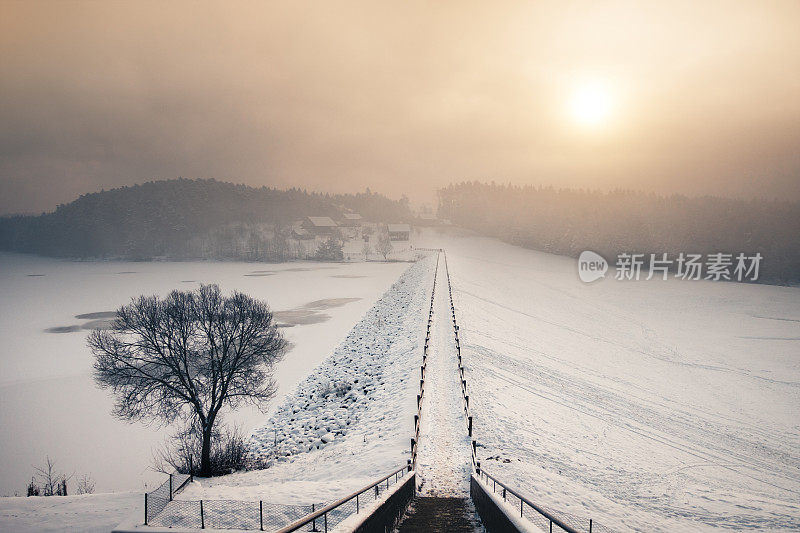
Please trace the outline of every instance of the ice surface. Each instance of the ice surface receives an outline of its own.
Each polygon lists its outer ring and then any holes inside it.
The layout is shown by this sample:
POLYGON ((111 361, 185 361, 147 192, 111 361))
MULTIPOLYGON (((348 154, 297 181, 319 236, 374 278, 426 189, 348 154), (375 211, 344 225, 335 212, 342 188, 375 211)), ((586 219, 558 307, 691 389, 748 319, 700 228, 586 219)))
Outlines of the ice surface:
MULTIPOLYGON (((47 333, 45 328, 78 325, 105 318, 104 312, 112 311, 140 293, 165 295, 169 290, 194 288, 201 282, 218 283, 225 292, 236 289, 266 300, 275 311, 294 310, 316 301, 310 312, 323 313, 329 318, 321 322, 282 329, 294 348, 277 368, 276 377, 280 389, 275 404, 328 355, 376 299, 408 268, 409 263, 296 263, 260 265, 256 263, 168 262, 140 263, 102 262, 72 262, 25 255, 1 253, 0 264, 0 428, 0 496, 23 492, 36 466, 49 454, 62 472, 93 475, 99 491, 143 489, 145 482, 160 484, 164 475, 151 473, 152 448, 163 442, 166 430, 115 420, 110 414, 112 401, 106 393, 96 388, 90 376, 92 359, 85 342, 87 331, 79 327, 68 333, 47 333), (251 272, 267 268, 274 274, 268 277, 247 277, 251 272), (335 274, 359 276, 355 278, 331 278, 335 274)), ((254 409, 238 411, 231 419, 241 423, 245 432, 264 421, 264 415, 254 409)))

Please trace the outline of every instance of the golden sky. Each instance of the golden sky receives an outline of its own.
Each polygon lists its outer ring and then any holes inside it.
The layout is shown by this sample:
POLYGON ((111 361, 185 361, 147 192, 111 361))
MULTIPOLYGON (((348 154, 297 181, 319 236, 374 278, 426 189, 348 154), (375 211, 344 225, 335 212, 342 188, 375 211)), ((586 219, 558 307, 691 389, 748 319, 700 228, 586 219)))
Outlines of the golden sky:
POLYGON ((800 1, 462 2, 340 2, 336 1, 238 2, 0 2, 0 213, 48 210, 85 192, 167 177, 209 177, 248 184, 336 191, 371 189, 421 202, 433 202, 435 189, 454 181, 479 180, 607 189, 621 187, 668 193, 800 198, 800 1))

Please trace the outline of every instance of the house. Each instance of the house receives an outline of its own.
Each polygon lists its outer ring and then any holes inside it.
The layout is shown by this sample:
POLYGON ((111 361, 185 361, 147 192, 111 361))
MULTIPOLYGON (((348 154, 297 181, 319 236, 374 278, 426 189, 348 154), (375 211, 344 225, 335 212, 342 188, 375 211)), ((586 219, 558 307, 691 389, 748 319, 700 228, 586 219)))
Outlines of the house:
POLYGON ((339 222, 339 226, 346 227, 357 227, 361 225, 363 220, 361 215, 357 213, 344 213, 341 218, 339 222))
POLYGON ((422 226, 434 226, 439 224, 439 221, 436 215, 425 213, 418 215, 418 224, 422 226))
POLYGON ((411 227, 407 224, 388 224, 387 227, 389 237, 391 241, 408 241, 410 237, 411 227))
POLYGON ((320 216, 307 216, 303 222, 302 227, 305 230, 312 236, 327 235, 333 234, 338 226, 330 217, 320 216))
POLYGON ((294 227, 292 230, 292 235, 294 239, 301 240, 309 240, 315 237, 305 229, 301 227, 294 227))

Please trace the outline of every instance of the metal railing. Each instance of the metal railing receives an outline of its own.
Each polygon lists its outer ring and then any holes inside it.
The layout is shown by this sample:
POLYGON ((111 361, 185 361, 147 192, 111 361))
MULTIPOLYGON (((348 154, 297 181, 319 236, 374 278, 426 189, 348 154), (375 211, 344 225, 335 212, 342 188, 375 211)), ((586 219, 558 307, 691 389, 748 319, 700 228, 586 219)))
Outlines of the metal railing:
MULTIPOLYGON (((369 485, 334 502, 296 521, 281 529, 276 533, 288 533, 296 531, 305 526, 311 525, 311 531, 318 531, 326 533, 352 514, 358 514, 363 506, 379 499, 381 492, 385 493, 390 488, 393 479, 395 485, 409 473, 412 472, 410 459, 407 465, 399 468, 369 485)), ((410 482, 414 482, 413 478, 410 482)))
POLYGON ((145 494, 144 510, 145 514, 144 525, 164 527, 232 529, 273 530, 284 526, 313 512, 318 508, 323 507, 325 503, 304 505, 300 504, 277 504, 261 501, 223 500, 177 500, 173 498, 193 479, 193 475, 174 473, 156 489, 145 494))
POLYGON ((568 533, 576 533, 584 531, 595 532, 612 532, 609 528, 594 523, 592 519, 586 519, 569 514, 559 512, 557 516, 542 507, 537 505, 483 470, 477 456, 477 440, 473 438, 473 418, 470 408, 470 398, 467 392, 467 382, 462 358, 459 334, 459 326, 457 321, 451 281, 446 252, 444 254, 445 267, 456 347, 457 352, 464 410, 467 423, 467 430, 471 440, 473 470, 479 478, 487 477, 487 485, 491 479, 493 492, 497 486, 501 486, 504 501, 508 501, 509 495, 519 500, 520 516, 549 531, 564 531, 568 533))
POLYGON ((169 502, 173 501, 174 495, 181 491, 194 477, 190 474, 184 474, 176 473, 169 475, 168 479, 157 488, 144 494, 144 513, 145 515, 144 524, 149 526, 149 521, 163 511, 169 502))
POLYGON ((414 436, 411 440, 411 465, 416 468, 417 455, 420 436, 420 430, 422 411, 422 400, 424 396, 425 388, 425 377, 427 365, 427 360, 434 309, 434 303, 436 290, 439 261, 439 249, 429 249, 437 252, 436 265, 434 270, 434 274, 431 294, 430 305, 423 351, 422 364, 420 368, 420 385, 419 392, 417 396, 417 413, 414 417, 414 436))
POLYGON ((595 522, 590 518, 585 518, 570 514, 561 512, 556 513, 538 505, 481 468, 476 474, 494 494, 501 494, 504 502, 508 502, 511 507, 519 509, 519 516, 525 518, 547 531, 563 531, 569 533, 583 533, 587 531, 591 533, 610 533, 614 530, 595 522))
POLYGON ((470 410, 469 397, 467 390, 467 384, 461 351, 459 332, 459 327, 457 321, 453 297, 452 287, 446 253, 445 251, 444 256, 445 269, 454 334, 456 350, 457 352, 459 377, 461 388, 464 412, 467 432, 471 440, 471 456, 473 469, 478 469, 480 466, 477 456, 477 441, 473 438, 473 418, 470 410))

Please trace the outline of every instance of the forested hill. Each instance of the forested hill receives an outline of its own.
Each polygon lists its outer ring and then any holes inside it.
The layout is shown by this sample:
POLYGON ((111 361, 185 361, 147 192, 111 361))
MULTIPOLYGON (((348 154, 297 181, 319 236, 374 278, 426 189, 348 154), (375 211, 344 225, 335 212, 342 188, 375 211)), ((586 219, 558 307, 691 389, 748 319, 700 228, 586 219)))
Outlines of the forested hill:
MULTIPOLYGON (((0 218, 0 249, 60 257, 148 259, 154 257, 188 258, 197 256, 198 243, 215 237, 220 241, 227 234, 236 235, 272 229, 282 231, 294 221, 310 215, 337 217, 343 211, 359 212, 366 220, 385 222, 407 222, 412 218, 407 199, 395 201, 372 192, 333 195, 307 192, 299 189, 280 190, 269 188, 255 188, 213 180, 176 179, 150 182, 139 185, 84 195, 69 204, 61 205, 53 212, 35 216, 19 216, 0 218)), ((202 256, 213 258, 214 251, 202 256)))
POLYGON ((800 282, 800 205, 796 202, 757 200, 742 200, 707 197, 662 196, 630 191, 606 192, 465 182, 439 190, 439 217, 449 219, 456 224, 516 245, 576 257, 584 250, 597 251, 613 264, 618 254, 625 253, 664 254, 673 259, 683 252, 697 254, 762 254, 761 281, 792 283, 800 282))

